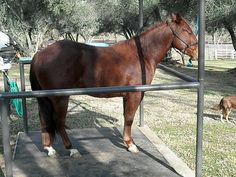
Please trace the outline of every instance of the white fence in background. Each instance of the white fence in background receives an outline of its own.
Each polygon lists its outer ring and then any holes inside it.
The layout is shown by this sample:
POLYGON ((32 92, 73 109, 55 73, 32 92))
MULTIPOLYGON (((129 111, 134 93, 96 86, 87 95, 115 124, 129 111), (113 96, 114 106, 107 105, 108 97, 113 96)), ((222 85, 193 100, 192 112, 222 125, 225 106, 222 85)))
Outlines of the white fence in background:
POLYGON ((236 61, 236 51, 234 49, 232 44, 216 44, 218 45, 210 44, 206 44, 205 47, 205 56, 206 60, 223 59, 235 59, 236 61))

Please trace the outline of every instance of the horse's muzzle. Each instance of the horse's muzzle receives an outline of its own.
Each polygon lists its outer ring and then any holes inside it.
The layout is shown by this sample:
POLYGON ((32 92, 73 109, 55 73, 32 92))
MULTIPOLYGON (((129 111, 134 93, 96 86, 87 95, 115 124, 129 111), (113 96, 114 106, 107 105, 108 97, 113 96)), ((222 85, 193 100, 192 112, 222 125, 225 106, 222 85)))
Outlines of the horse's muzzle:
POLYGON ((198 49, 196 48, 193 52, 191 58, 193 60, 198 60, 198 49))

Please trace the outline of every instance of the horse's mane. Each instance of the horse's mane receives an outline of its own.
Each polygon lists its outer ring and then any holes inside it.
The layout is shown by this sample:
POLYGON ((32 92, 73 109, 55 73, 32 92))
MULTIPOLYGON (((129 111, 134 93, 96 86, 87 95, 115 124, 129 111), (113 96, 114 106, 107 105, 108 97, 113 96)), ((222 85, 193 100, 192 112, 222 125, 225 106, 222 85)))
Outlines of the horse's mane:
POLYGON ((150 32, 150 31, 154 30, 162 25, 166 24, 165 23, 164 21, 157 21, 159 22, 155 22, 154 25, 152 25, 148 27, 144 28, 144 30, 139 34, 134 36, 129 39, 120 41, 113 45, 124 43, 128 43, 133 40, 136 36, 145 35, 145 34, 150 32))
POLYGON ((142 35, 148 33, 153 30, 161 26, 162 25, 166 24, 165 23, 164 21, 157 21, 159 22, 155 22, 154 25, 152 25, 148 27, 144 28, 144 30, 139 34, 142 35))

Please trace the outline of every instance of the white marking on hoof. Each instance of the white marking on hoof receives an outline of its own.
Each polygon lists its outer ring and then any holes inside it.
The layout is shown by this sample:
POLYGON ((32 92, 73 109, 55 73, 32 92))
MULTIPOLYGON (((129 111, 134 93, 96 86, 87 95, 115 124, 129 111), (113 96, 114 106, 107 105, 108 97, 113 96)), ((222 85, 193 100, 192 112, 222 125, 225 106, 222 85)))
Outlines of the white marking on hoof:
POLYGON ((56 153, 55 149, 51 146, 47 147, 44 147, 44 149, 48 151, 48 156, 52 157, 56 155, 56 153))
POLYGON ((77 149, 70 149, 70 156, 73 157, 79 157, 77 158, 81 157, 81 155, 77 149))
POLYGON ((129 151, 133 153, 138 153, 139 151, 136 145, 135 144, 131 144, 128 148, 128 152, 129 151))

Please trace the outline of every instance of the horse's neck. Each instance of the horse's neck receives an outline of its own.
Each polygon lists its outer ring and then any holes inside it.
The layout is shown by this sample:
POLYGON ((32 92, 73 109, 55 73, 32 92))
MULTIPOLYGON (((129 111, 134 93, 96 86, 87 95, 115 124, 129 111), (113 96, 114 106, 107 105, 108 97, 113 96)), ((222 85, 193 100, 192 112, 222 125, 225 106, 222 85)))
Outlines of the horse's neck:
POLYGON ((168 28, 168 25, 165 23, 161 23, 152 29, 149 29, 149 30, 143 33, 141 33, 140 38, 140 42, 143 54, 145 59, 150 60, 156 64, 158 64, 166 55, 171 46, 172 40, 173 37, 171 32, 168 28))

